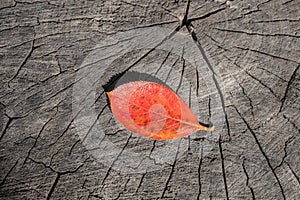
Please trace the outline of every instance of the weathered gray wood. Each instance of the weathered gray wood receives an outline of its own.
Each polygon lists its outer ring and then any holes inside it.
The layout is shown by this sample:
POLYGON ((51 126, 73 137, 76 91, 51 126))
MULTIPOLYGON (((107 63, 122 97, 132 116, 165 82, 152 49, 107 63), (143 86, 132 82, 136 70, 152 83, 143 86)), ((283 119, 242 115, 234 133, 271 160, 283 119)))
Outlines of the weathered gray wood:
MULTIPOLYGON (((300 199, 300 161, 299 157, 300 131, 299 95, 300 87, 300 39, 300 0, 232 1, 136 1, 132 0, 116 1, 30 1, 2 0, 0 7, 0 84, 0 129, 0 199, 227 199, 300 199), (132 66, 132 70, 154 73, 159 68, 149 67, 151 63, 164 64, 156 75, 176 89, 191 107, 195 109, 202 120, 217 123, 217 131, 212 133, 198 133, 184 139, 171 142, 153 141, 127 133, 115 122, 107 106, 101 87, 111 76, 132 66), (116 151, 100 153, 117 157, 111 163, 95 158, 79 133, 77 121, 78 116, 74 111, 74 94, 82 64, 90 53, 97 52, 96 47, 100 45, 105 49, 120 56, 90 90, 95 90, 97 97, 95 110, 99 115, 97 119, 105 131, 105 139, 114 143, 116 151), (102 42, 108 38, 131 30, 136 33, 150 27, 160 27, 170 31, 165 37, 176 29, 176 34, 167 41, 176 41, 176 35, 180 34, 192 41, 194 50, 179 57, 175 52, 188 52, 192 45, 177 43, 166 51, 156 48, 152 51, 146 48, 156 44, 155 38, 143 42, 145 48, 123 55, 119 52, 118 44, 128 44, 120 39, 104 46, 102 42), (136 168, 136 173, 124 169, 133 163, 125 162, 136 159, 125 152, 133 152, 154 168, 136 168), (201 59, 196 64, 184 59, 189 56, 201 59), (206 73, 210 74, 209 84, 204 77, 206 73), (189 91, 198 93, 189 96, 189 91), (181 80, 183 76, 187 81, 181 80)), ((98 131, 94 126, 84 128, 92 132, 98 131)), ((137 38, 127 39, 130 44, 137 38)))

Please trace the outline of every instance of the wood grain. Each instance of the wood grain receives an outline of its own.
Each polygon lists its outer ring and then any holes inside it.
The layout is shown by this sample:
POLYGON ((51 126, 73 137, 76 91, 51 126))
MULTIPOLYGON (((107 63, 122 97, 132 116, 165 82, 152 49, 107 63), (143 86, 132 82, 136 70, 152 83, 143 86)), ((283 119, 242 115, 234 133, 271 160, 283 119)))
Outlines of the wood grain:
MULTIPOLYGON (((300 161, 299 157, 300 131, 299 93, 300 89, 300 31, 300 0, 196 1, 138 1, 134 0, 106 1, 2 0, 0 7, 0 81, 1 85, 0 92, 0 199, 282 199, 300 199, 300 161), (112 76, 129 68, 136 71, 142 70, 155 75, 173 87, 197 113, 203 121, 220 123, 217 134, 205 135, 198 133, 186 138, 169 143, 142 138, 122 130, 111 116, 101 86, 112 76), (114 158, 110 163, 102 162, 94 156, 78 133, 77 119, 80 114, 74 112, 74 87, 79 84, 78 75, 83 62, 96 51, 100 43, 104 49, 116 54, 116 59, 107 68, 103 76, 92 86, 97 95, 95 106, 96 118, 103 128, 105 140, 115 145, 115 152, 102 152, 114 158), (139 32, 154 27, 171 30, 161 44, 154 39, 145 41, 143 49, 136 49, 123 55, 117 44, 127 44, 126 40, 106 40, 128 31, 139 32), (191 41, 192 45, 176 43, 167 50, 149 47, 173 42, 179 34, 191 41), (192 63, 185 57, 193 57, 202 61, 192 63), (129 166, 135 169, 135 173, 122 170, 129 166), (130 163, 130 159, 139 160, 142 164, 130 163), (138 156, 130 158, 130 152, 138 156), (103 41, 108 41, 107 46, 103 45, 103 41), (188 51, 193 47, 196 51, 188 51)), ((93 120, 86 129, 92 132, 98 131, 93 120)), ((129 44, 135 38, 126 38, 129 44)))

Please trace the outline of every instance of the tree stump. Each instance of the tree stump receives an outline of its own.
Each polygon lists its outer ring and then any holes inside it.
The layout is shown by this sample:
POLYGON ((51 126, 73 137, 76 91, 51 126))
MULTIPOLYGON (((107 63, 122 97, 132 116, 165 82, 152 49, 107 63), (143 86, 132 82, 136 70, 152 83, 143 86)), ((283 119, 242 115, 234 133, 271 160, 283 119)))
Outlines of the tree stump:
POLYGON ((300 2, 296 0, 259 1, 255 0, 239 1, 214 0, 206 1, 139 1, 135 0, 105 1, 3 0, 0 6, 1 28, 0 109, 1 113, 0 126, 0 199, 296 199, 300 199, 300 160, 299 156, 300 98, 300 48, 299 32, 300 2), (121 127, 110 112, 102 87, 112 76, 125 71, 135 71, 153 75, 169 85, 191 108, 200 120, 216 125, 216 131, 208 132, 201 131, 184 138, 165 141, 156 141, 128 132, 121 127))

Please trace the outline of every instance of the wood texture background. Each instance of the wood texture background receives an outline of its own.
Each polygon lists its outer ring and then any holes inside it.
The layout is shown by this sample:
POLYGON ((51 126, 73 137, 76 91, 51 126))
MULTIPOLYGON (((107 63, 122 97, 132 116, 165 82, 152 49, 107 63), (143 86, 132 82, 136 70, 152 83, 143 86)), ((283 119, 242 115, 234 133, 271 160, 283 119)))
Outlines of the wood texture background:
MULTIPOLYGON (((300 137, 299 133, 300 123, 299 101, 300 65, 300 0, 195 1, 143 1, 132 0, 114 1, 64 0, 60 1, 48 0, 1 0, 0 9, 0 103, 1 107, 0 164, 0 199, 300 199, 300 164, 299 151, 300 137), (162 27, 173 30, 195 39, 218 71, 218 78, 223 95, 224 125, 217 140, 210 142, 209 152, 203 153, 203 144, 208 141, 195 134, 190 140, 189 151, 184 151, 180 157, 176 157, 158 170, 152 170, 142 173, 125 173, 115 168, 117 160, 109 167, 92 157, 78 136, 72 112, 72 91, 76 78, 76 73, 87 55, 92 52, 98 44, 115 34, 148 27, 162 27), (189 27, 184 26, 179 30, 180 23, 189 27)), ((122 149, 130 148, 139 153, 154 151, 160 146, 153 141, 129 136, 115 127, 111 128, 107 127, 107 137, 122 149)), ((131 63, 140 59, 139 64, 146 65, 152 61, 162 62, 168 52, 153 51, 142 59, 145 52, 137 51, 115 62, 114 67, 100 83, 105 83, 111 75, 121 71, 131 63)), ((180 59, 173 67, 183 76, 187 77, 198 90, 201 97, 205 92, 205 87, 201 85, 201 69, 197 77, 195 71, 182 68, 184 59, 180 59)), ((209 121, 209 98, 204 98, 199 103, 203 109, 203 118, 209 121)), ((113 121, 109 109, 99 106, 100 118, 108 118, 113 121)), ((165 64, 171 66, 177 58, 172 54, 165 64)), ((170 79, 175 81, 181 78, 175 74, 170 74, 170 79)), ((203 57, 199 50, 194 56, 203 57)))

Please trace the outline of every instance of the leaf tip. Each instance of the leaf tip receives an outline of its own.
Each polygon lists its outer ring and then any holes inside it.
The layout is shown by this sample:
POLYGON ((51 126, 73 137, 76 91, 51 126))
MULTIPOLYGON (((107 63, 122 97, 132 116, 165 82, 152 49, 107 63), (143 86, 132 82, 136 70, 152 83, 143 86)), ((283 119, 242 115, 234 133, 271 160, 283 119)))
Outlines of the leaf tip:
POLYGON ((199 130, 212 131, 216 130, 215 129, 215 125, 214 127, 211 123, 207 124, 199 121, 199 130))
POLYGON ((211 126, 213 127, 209 127, 208 126, 207 131, 215 131, 216 130, 215 126, 211 126))

